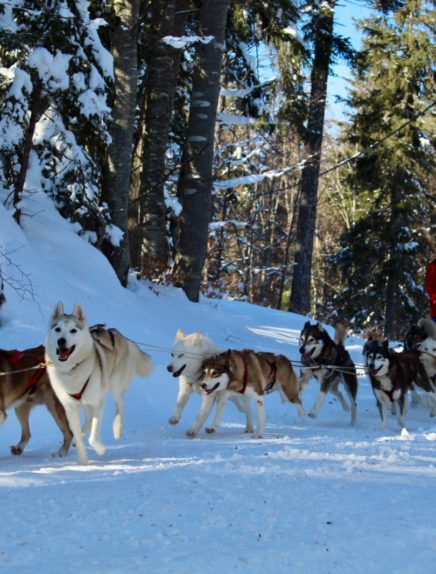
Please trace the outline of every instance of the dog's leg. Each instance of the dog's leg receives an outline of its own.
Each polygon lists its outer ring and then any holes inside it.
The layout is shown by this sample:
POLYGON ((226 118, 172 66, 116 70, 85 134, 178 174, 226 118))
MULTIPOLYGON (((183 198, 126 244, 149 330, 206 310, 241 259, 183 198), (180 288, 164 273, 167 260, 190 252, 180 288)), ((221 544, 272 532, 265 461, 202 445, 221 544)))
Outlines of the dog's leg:
MULTIPOLYGON (((350 402, 351 409, 351 425, 354 425, 356 421, 357 409, 356 399, 358 390, 358 384, 357 375, 347 373, 342 375, 342 380, 350 402)), ((349 411, 350 409, 347 408, 343 410, 349 411)))
POLYGON ((84 422, 84 423, 81 430, 83 438, 84 438, 90 433, 91 429, 92 413, 92 409, 90 405, 83 405, 85 415, 84 422))
POLYGON ((312 376, 312 369, 302 367, 301 372, 299 380, 300 392, 304 391, 304 390, 308 384, 309 381, 312 376))
POLYGON ((256 438, 263 438, 265 431, 265 415, 264 400, 262 396, 256 395, 256 400, 255 398, 256 403, 257 419, 257 430, 256 435, 255 433, 256 438))
POLYGON ((215 398, 215 394, 206 395, 208 394, 203 394, 202 403, 199 412, 192 428, 186 431, 186 435, 191 438, 195 437, 203 424, 207 418, 212 408, 215 398))
POLYGON ((19 407, 15 409, 16 416, 21 426, 21 438, 18 444, 10 447, 11 453, 14 455, 21 455, 29 441, 31 436, 29 424, 29 413, 33 405, 30 401, 26 401, 19 407))
POLYGON ((430 416, 432 417, 436 416, 436 393, 432 392, 427 392, 429 393, 426 393, 428 399, 428 403, 430 407, 430 416))
POLYGON ((98 405, 93 407, 90 436, 88 441, 91 447, 96 451, 98 455, 102 455, 105 453, 106 449, 105 445, 101 442, 100 437, 100 431, 101 427, 104 404, 104 398, 98 405))
POLYGON ((80 423, 80 403, 76 406, 72 406, 66 407, 66 415, 73 435, 77 453, 77 463, 80 465, 88 465, 88 458, 85 445, 82 434, 82 431, 80 423))
POLYGON ((222 391, 218 393, 217 407, 215 416, 214 420, 211 426, 205 429, 207 433, 214 433, 219 428, 222 416, 226 405, 229 398, 230 393, 226 391, 222 391))
POLYGON ((407 403, 406 394, 402 393, 398 399, 399 411, 398 418, 397 416, 398 423, 401 428, 405 428, 405 416, 407 412, 407 403))
POLYGON ((377 402, 377 405, 379 412, 381 420, 381 426, 382 430, 386 428, 387 421, 386 412, 386 407, 384 398, 382 393, 380 393, 381 395, 380 399, 378 393, 379 393, 376 389, 375 393, 377 402))
POLYGON ((318 413, 324 402, 329 388, 329 384, 323 381, 322 380, 320 388, 320 391, 314 404, 314 405, 308 414, 308 416, 312 418, 316 418, 318 413))
POLYGON ((248 398, 243 395, 237 394, 233 394, 227 399, 232 401, 240 412, 245 413, 246 419, 246 423, 245 432, 250 433, 254 432, 253 418, 248 398))
POLYGON ((411 389, 412 398, 411 403, 412 408, 413 408, 417 407, 420 403, 420 397, 414 384, 412 384, 411 389))
POLYGON ((332 394, 337 398, 341 405, 341 406, 345 412, 349 412, 350 411, 350 407, 345 400, 340 390, 336 387, 337 388, 332 387, 330 390, 331 394, 332 394))
POLYGON ((63 435, 63 443, 56 453, 54 453, 54 456, 64 456, 68 453, 72 440, 72 433, 69 426, 65 411, 61 404, 54 396, 48 395, 46 398, 46 406, 48 410, 53 417, 63 435))
POLYGON ((183 411, 192 392, 192 385, 188 383, 185 380, 181 379, 179 381, 179 389, 177 398, 176 407, 174 414, 169 418, 169 423, 174 425, 178 423, 181 417, 183 411))
POLYGON ((112 427, 114 439, 118 440, 121 438, 123 429, 124 407, 124 403, 123 396, 115 397, 114 395, 114 399, 116 403, 116 413, 114 418, 112 427))

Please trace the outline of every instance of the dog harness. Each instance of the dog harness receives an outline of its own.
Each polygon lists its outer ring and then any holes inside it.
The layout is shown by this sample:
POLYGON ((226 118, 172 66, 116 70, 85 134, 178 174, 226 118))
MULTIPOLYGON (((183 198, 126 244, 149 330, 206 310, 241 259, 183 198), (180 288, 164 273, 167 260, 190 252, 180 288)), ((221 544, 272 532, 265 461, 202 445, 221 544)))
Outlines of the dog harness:
POLYGON ((27 388, 25 392, 35 386, 39 381, 43 375, 45 371, 45 366, 40 366, 44 359, 43 355, 39 356, 36 354, 28 351, 24 351, 14 350, 10 355, 9 352, 1 351, 0 350, 0 354, 14 367, 18 370, 21 368, 20 360, 24 357, 28 357, 37 361, 37 365, 34 366, 35 372, 28 377, 28 384, 27 388))
POLYGON ((90 375, 82 388, 79 392, 75 393, 69 393, 69 396, 77 400, 81 400, 82 396, 85 391, 90 380, 91 376, 90 375))
POLYGON ((276 362, 272 362, 274 363, 269 363, 270 365, 271 370, 270 375, 271 379, 270 381, 265 389, 265 394, 269 394, 273 389, 276 382, 277 367, 276 362))
POLYGON ((237 351, 241 358, 242 358, 244 365, 244 381, 242 390, 238 391, 240 394, 244 394, 246 390, 248 383, 248 366, 247 361, 244 355, 241 353, 237 351))

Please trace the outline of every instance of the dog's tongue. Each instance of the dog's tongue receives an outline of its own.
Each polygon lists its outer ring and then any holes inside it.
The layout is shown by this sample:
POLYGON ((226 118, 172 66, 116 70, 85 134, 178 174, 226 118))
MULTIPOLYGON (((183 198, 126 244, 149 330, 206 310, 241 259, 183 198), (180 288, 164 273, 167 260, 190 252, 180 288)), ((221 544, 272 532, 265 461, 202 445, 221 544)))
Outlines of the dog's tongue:
POLYGON ((306 360, 310 360, 312 353, 313 352, 305 352, 303 355, 303 359, 306 360))
POLYGON ((59 357, 61 360, 65 360, 69 357, 70 353, 70 349, 64 348, 66 349, 59 349, 59 357))

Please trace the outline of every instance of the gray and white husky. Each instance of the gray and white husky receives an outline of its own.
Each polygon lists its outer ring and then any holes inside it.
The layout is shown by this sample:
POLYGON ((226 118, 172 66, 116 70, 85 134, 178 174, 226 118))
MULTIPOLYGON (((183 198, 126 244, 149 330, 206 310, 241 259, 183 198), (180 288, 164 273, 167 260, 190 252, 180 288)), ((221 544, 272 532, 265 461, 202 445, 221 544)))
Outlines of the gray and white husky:
MULTIPOLYGON (((216 431, 219 425, 218 412, 222 412, 224 405, 219 403, 227 401, 227 393, 219 392, 212 394, 205 394, 201 387, 203 372, 202 367, 204 361, 221 352, 208 337, 198 332, 186 335, 183 330, 179 328, 172 348, 170 361, 167 367, 168 372, 172 373, 172 377, 179 378, 179 388, 175 410, 168 422, 174 425, 178 423, 185 407, 193 391, 202 395, 202 402, 199 412, 193 425, 186 433, 188 437, 195 437, 203 423, 206 419, 216 400, 220 405, 220 409, 218 409, 211 427, 206 428, 206 432, 212 433, 216 431)), ((248 399, 243 395, 229 397, 240 411, 246 414, 246 432, 253 432, 253 421, 248 399)))
POLYGON ((150 357, 115 329, 105 329, 101 326, 90 329, 84 312, 80 304, 75 305, 72 314, 65 314, 62 302, 58 303, 51 315, 46 343, 47 370, 52 387, 63 406, 75 441, 78 464, 85 465, 89 463, 84 441, 84 436, 90 431, 89 443, 99 455, 104 454, 105 448, 100 439, 100 430, 106 393, 110 392, 116 402, 116 414, 112 426, 115 439, 119 439, 122 433, 124 406, 124 395, 135 375, 142 377, 149 376, 152 370, 150 357), (86 419, 83 429, 81 429, 80 418, 81 407, 85 409, 86 419))

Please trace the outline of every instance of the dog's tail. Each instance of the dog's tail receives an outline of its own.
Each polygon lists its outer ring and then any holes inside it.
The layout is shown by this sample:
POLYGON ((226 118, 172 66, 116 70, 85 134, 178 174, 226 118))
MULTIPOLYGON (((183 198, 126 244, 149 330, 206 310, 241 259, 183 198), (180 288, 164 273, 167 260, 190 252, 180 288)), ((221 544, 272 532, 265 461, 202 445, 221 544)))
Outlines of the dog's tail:
POLYGON ((344 324, 340 322, 336 324, 335 331, 335 336, 334 340, 336 344, 341 345, 343 345, 343 343, 345 339, 347 334, 347 330, 345 325, 344 324))
POLYGON ((146 353, 139 349, 137 345, 131 342, 130 343, 132 352, 134 357, 135 365, 135 373, 140 377, 148 377, 152 373, 153 367, 151 357, 146 353))
POLYGON ((436 339, 436 324, 430 319, 425 318, 421 318, 418 322, 418 326, 424 329, 425 332, 427 336, 436 339))

